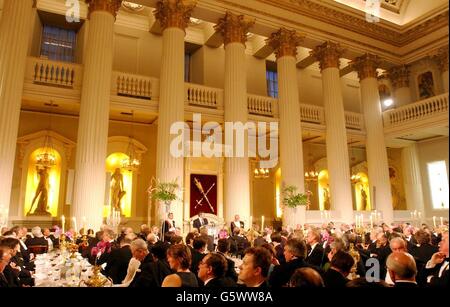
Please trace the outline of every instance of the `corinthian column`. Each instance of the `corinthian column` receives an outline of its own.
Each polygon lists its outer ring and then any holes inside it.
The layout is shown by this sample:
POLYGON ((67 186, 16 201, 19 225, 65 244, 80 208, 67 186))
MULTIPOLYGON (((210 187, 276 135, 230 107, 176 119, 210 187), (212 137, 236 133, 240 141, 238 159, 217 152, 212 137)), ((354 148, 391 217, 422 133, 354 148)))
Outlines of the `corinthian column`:
POLYGON ((98 230, 102 223, 102 210, 105 199, 105 185, 106 175, 105 164, 107 149, 111 79, 113 59, 113 53, 114 25, 116 14, 121 4, 122 0, 88 0, 89 10, 89 29, 83 68, 83 86, 82 86, 76 157, 76 171, 74 187, 74 202, 72 208, 72 215, 81 221, 82 217, 87 217, 87 226, 98 230))
POLYGON ((439 68, 441 72, 442 81, 443 83, 444 93, 449 91, 449 60, 448 45, 445 47, 438 49, 438 53, 435 57, 435 61, 436 60, 439 66, 439 68))
POLYGON ((382 212, 384 222, 389 223, 393 222, 393 209, 389 174, 387 153, 384 136, 380 99, 378 91, 377 74, 376 70, 379 64, 378 57, 368 54, 358 58, 353 61, 354 68, 357 70, 360 81, 362 106, 366 130, 366 152, 367 158, 369 183, 372 200, 373 208, 382 212))
POLYGON ((402 65, 400 66, 394 67, 389 70, 388 75, 394 90, 393 95, 394 101, 396 106, 400 106, 408 104, 412 101, 411 97, 411 93, 409 85, 409 75, 410 73, 408 65, 402 65))
MULTIPOLYGON (((172 124, 184 121, 184 45, 185 29, 188 23, 192 9, 195 7, 195 2, 191 1, 175 0, 158 1, 155 17, 160 23, 163 30, 163 41, 160 78, 160 96, 157 141, 156 174, 157 178, 162 182, 170 182, 176 180, 180 187, 184 188, 183 163, 183 157, 174 157, 170 151, 170 144, 175 136, 170 134, 170 128, 172 124)), ((174 218, 178 226, 182 227, 183 219, 183 202, 181 199, 173 202, 170 209, 174 214, 174 218)), ((160 208, 159 213, 161 216, 167 212, 160 208)))
POLYGON ((33 8, 33 0, 5 0, 3 4, 3 12, 0 21, 0 158, 0 207, 4 206, 7 209, 10 205, 10 200, 15 157, 15 153, 19 122, 26 61, 31 24, 33 8))
POLYGON ((401 155, 402 166, 406 199, 407 206, 408 210, 416 210, 420 212, 424 212, 424 206, 422 185, 417 144, 415 143, 407 147, 402 148, 401 155))
POLYGON ((326 43, 317 47, 312 51, 312 55, 320 62, 320 68, 322 73, 323 95, 325 112, 326 130, 326 139, 327 161, 328 168, 331 200, 331 204, 335 210, 341 212, 341 218, 342 222, 349 223, 353 222, 353 211, 349 161, 345 118, 339 70, 340 58, 343 51, 338 44, 326 43))
MULTIPOLYGON (((283 187, 292 185, 298 188, 299 192, 304 192, 303 156, 302 143, 302 134, 301 129, 299 100, 296 65, 297 46, 301 43, 301 37, 294 31, 290 31, 283 28, 271 35, 267 42, 275 51, 277 61, 279 104, 279 116, 280 128, 279 132, 280 148, 280 164, 283 187)), ((285 207, 283 214, 283 224, 294 227, 298 224, 304 224, 305 220, 305 206, 295 209, 285 207)))
MULTIPOLYGON (((245 124, 247 121, 248 110, 247 109, 247 93, 246 70, 245 48, 246 36, 249 28, 254 24, 253 20, 248 19, 242 15, 238 16, 231 13, 227 12, 225 17, 221 18, 215 28, 224 38, 225 56, 224 104, 224 117, 225 121, 233 124, 239 122, 245 124)), ((247 154, 247 139, 245 135, 244 146, 244 157, 232 157, 225 159, 225 221, 232 221, 235 214, 239 214, 243 220, 249 223, 250 207, 249 162, 247 154)), ((237 142, 233 141, 234 152, 237 153, 237 142)))

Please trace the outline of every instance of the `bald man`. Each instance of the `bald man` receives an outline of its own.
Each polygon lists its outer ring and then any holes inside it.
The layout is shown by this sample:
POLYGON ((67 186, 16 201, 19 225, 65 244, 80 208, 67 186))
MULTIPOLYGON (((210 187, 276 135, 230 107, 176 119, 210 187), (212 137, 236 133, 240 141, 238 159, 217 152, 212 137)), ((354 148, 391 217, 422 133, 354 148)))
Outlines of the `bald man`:
POLYGON ((417 270, 415 261, 413 257, 409 253, 401 252, 394 252, 388 256, 386 263, 389 275, 394 283, 395 287, 407 287, 412 288, 418 287, 416 281, 417 270))

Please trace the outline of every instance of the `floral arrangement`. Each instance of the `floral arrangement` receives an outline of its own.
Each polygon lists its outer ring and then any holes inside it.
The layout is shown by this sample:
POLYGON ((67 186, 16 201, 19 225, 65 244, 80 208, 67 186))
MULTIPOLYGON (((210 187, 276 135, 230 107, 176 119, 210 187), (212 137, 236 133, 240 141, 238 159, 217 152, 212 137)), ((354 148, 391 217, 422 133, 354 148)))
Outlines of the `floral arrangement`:
POLYGON ((288 186, 284 188, 282 193, 283 197, 283 204, 288 207, 291 208, 295 208, 299 206, 306 206, 308 205, 310 192, 304 193, 306 194, 300 193, 296 193, 297 187, 293 186, 288 186))
POLYGON ((149 193, 152 200, 160 201, 165 203, 169 203, 178 199, 176 192, 179 188, 179 184, 178 186, 177 180, 171 181, 173 182, 161 182, 158 180, 153 178, 152 181, 150 188, 148 189, 148 193, 149 193))
POLYGON ((92 248, 91 253, 91 254, 93 257, 97 257, 97 254, 100 253, 102 254, 111 252, 111 243, 109 242, 102 241, 98 242, 96 246, 92 248))

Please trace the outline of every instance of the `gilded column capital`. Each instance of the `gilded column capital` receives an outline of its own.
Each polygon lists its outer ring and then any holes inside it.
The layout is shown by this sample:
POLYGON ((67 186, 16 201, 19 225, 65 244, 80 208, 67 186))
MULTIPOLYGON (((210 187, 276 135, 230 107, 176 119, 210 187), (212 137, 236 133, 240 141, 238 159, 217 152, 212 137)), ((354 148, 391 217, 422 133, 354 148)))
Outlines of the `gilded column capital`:
POLYGON ((297 53, 297 48, 304 37, 299 35, 295 30, 289 30, 282 27, 278 32, 272 33, 270 37, 265 42, 274 49, 277 60, 278 59, 284 56, 291 56, 296 57, 297 53))
POLYGON ((108 12, 112 14, 114 18, 116 18, 118 10, 119 10, 122 2, 122 0, 85 0, 88 5, 88 18, 90 18, 91 13, 95 12, 96 11, 104 11, 108 12))
POLYGON ((409 65, 400 65, 402 66, 397 66, 390 69, 389 69, 388 73, 388 77, 394 89, 396 89, 404 87, 409 87, 409 78, 410 72, 409 65))
POLYGON ((377 78, 377 68, 378 68, 380 64, 380 60, 378 56, 370 54, 365 54, 365 55, 357 58, 351 62, 352 65, 357 72, 360 80, 361 81, 367 78, 377 78))
POLYGON ((434 59, 437 63, 441 72, 444 72, 449 70, 449 57, 448 46, 446 46, 439 49, 437 54, 433 57, 434 59))
POLYGON ((220 33, 223 37, 225 46, 230 43, 236 42, 241 43, 245 45, 247 38, 247 33, 252 26, 254 25, 255 21, 253 18, 250 18, 243 15, 236 15, 228 11, 225 16, 219 19, 218 23, 214 27, 216 31, 220 33))
POLYGON ((344 49, 340 47, 340 45, 336 43, 329 42, 325 42, 324 44, 318 46, 309 53, 318 60, 320 64, 321 71, 328 68, 339 68, 340 64, 340 59, 344 51, 344 49))
POLYGON ((163 1, 158 1, 156 9, 154 13, 155 18, 159 21, 163 30, 167 28, 175 27, 183 30, 184 31, 188 25, 191 15, 192 11, 197 4, 197 0, 161 0, 163 1))

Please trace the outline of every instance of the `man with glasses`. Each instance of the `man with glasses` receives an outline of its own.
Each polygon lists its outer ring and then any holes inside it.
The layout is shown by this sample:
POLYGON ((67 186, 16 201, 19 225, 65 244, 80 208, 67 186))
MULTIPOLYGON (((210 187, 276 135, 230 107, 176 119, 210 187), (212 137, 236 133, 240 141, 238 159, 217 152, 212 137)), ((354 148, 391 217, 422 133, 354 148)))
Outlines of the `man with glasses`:
POLYGON ((205 287, 215 288, 224 287, 235 287, 236 285, 234 281, 227 277, 225 275, 228 265, 225 257, 220 254, 216 253, 210 253, 205 256, 199 264, 198 269, 198 278, 203 281, 205 287))

